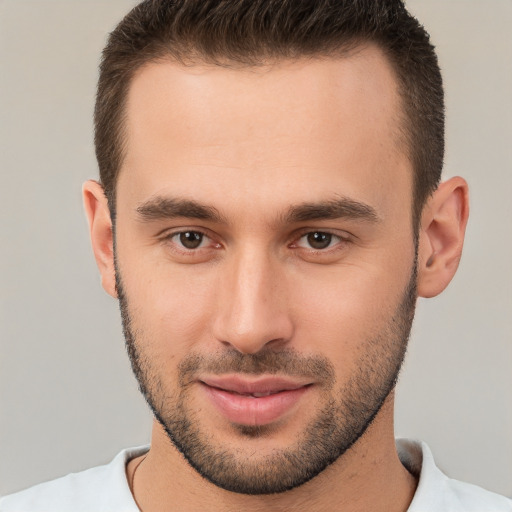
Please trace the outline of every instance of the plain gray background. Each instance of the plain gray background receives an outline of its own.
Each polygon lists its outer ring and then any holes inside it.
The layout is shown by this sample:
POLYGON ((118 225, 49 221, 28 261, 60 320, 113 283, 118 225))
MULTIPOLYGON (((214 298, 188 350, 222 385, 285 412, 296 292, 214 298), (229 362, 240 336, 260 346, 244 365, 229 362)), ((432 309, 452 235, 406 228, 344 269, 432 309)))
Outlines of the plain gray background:
MULTIPOLYGON (((92 143, 92 113, 99 58, 107 33, 134 2, 127 0, 0 0, 1 111, 0 202, 1 211, 0 358, 0 493, 7 493, 44 480, 109 461, 121 448, 148 442, 151 418, 137 388, 125 355, 117 304, 102 291, 91 251, 81 203, 81 182, 97 175, 92 143)), ((512 496, 512 208, 512 35, 512 0, 410 0, 408 6, 428 28, 437 47, 446 84, 447 102, 447 152, 445 176, 461 174, 470 182, 472 210, 461 268, 450 288, 439 298, 420 301, 408 357, 398 388, 396 434, 428 441, 439 464, 449 475, 512 496)))

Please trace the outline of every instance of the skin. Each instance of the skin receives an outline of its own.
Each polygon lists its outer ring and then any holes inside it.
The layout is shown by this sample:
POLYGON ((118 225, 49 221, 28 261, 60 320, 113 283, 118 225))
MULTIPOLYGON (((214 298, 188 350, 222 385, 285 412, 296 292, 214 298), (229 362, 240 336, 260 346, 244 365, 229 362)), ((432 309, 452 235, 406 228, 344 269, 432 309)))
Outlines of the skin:
MULTIPOLYGON (((266 350, 292 350, 304 356, 318 355, 332 362, 337 384, 346 384, 368 347, 368 340, 385 328, 401 300, 416 259, 412 223, 412 169, 397 136, 400 102, 392 69, 378 48, 369 46, 346 58, 301 60, 273 63, 258 69, 232 69, 200 65, 185 68, 171 62, 153 63, 138 71, 131 85, 127 110, 127 150, 118 181, 116 235, 117 261, 137 332, 144 334, 146 355, 156 362, 170 391, 175 388, 178 364, 190 353, 214 354, 227 349, 250 355, 266 350), (331 201, 343 197, 370 206, 377 220, 345 217, 292 222, 285 215, 293 205, 331 201), (156 198, 187 198, 215 208, 223 218, 204 220, 189 217, 142 219, 136 209, 156 198), (199 250, 186 252, 172 234, 181 230, 203 231, 209 238, 199 250), (312 250, 304 235, 315 231, 335 234, 328 250, 312 250)), ((404 511, 411 501, 417 483, 398 460, 393 435, 393 393, 389 394, 371 426, 342 457, 306 484, 281 494, 252 496, 225 491, 202 478, 180 455, 158 422, 154 423, 151 448, 146 458, 132 461, 127 468, 128 481, 139 463, 132 491, 141 510, 332 510, 336 503, 340 510, 404 511)), ((442 183, 424 208, 419 233, 417 295, 434 297, 448 285, 459 263, 468 211, 467 184, 459 177, 442 183)), ((228 446, 244 457, 264 457, 276 449, 289 448, 322 406, 320 391, 315 388, 281 421, 270 436, 249 439, 236 433, 196 388, 191 391, 191 408, 201 409, 200 428, 219 446, 228 446)), ((94 251, 106 292, 116 297, 112 226, 104 194, 99 184, 91 180, 84 185, 84 199, 94 251)))

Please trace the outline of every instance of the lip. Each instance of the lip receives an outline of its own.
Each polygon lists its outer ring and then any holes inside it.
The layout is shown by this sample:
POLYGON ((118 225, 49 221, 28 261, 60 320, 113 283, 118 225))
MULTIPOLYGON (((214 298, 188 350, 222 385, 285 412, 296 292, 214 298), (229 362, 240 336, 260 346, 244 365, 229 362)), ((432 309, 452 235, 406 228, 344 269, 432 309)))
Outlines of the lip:
POLYGON ((200 383, 213 404, 226 419, 236 424, 257 426, 272 423, 294 408, 303 396, 311 387, 313 383, 277 376, 263 376, 252 379, 234 375, 227 376, 210 376, 200 379, 200 383))

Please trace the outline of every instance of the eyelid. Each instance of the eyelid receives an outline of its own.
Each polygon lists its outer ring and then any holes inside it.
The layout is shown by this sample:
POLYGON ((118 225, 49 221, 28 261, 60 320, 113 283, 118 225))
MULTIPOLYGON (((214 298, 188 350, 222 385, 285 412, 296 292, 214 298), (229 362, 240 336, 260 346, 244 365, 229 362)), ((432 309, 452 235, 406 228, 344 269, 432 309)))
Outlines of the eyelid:
MULTIPOLYGON (((352 241, 357 237, 346 231, 342 231, 332 228, 314 228, 306 227, 296 231, 292 236, 287 246, 294 249, 301 249, 313 253, 325 253, 333 252, 340 249, 339 245, 343 245, 352 241), (312 247, 304 247, 297 244, 303 237, 313 233, 323 233, 328 234, 339 241, 324 249, 316 249, 312 247)), ((182 226, 174 228, 167 228, 158 233, 156 236, 161 242, 167 242, 171 243, 173 237, 188 232, 193 232, 201 234, 204 238, 210 241, 210 243, 195 249, 188 249, 175 242, 172 242, 176 251, 186 254, 196 253, 202 250, 221 249, 224 244, 218 241, 218 237, 208 229, 202 227, 182 226)))
POLYGON ((174 237, 183 233, 190 232, 201 234, 204 238, 202 243, 207 239, 211 242, 204 247, 201 246, 195 249, 189 249, 174 242, 173 243, 181 253, 192 253, 201 250, 207 250, 213 248, 208 246, 213 242, 215 249, 222 247, 221 243, 217 242, 208 230, 203 228, 181 226, 176 228, 167 228, 159 233, 156 238, 163 242, 171 242, 174 237))
MULTIPOLYGON (((335 229, 325 228, 321 229, 315 228, 306 228, 302 229, 295 234, 292 241, 292 245, 296 243, 301 239, 310 234, 317 233, 321 233, 330 235, 338 239, 342 242, 349 242, 355 238, 354 236, 349 233, 345 231, 340 231, 335 229)), ((325 249, 320 251, 325 251, 329 249, 325 249)), ((312 251, 316 249, 311 248, 312 251)))
POLYGON ((189 226, 185 226, 173 227, 168 227, 156 233, 155 237, 159 238, 166 239, 181 233, 192 232, 199 233, 208 238, 212 238, 207 229, 198 227, 189 226))

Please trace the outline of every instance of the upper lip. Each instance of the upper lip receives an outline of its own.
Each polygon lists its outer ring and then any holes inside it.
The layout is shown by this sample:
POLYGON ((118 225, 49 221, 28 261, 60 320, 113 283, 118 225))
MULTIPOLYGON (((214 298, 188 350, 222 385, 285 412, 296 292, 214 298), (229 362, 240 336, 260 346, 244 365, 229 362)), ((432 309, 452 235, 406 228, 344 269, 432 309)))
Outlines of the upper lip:
POLYGON ((209 386, 223 390, 240 394, 271 394, 283 391, 295 390, 306 386, 312 384, 312 382, 303 380, 277 376, 261 376, 254 378, 250 378, 246 376, 234 375, 226 375, 222 376, 208 376, 198 379, 203 383, 209 386))

